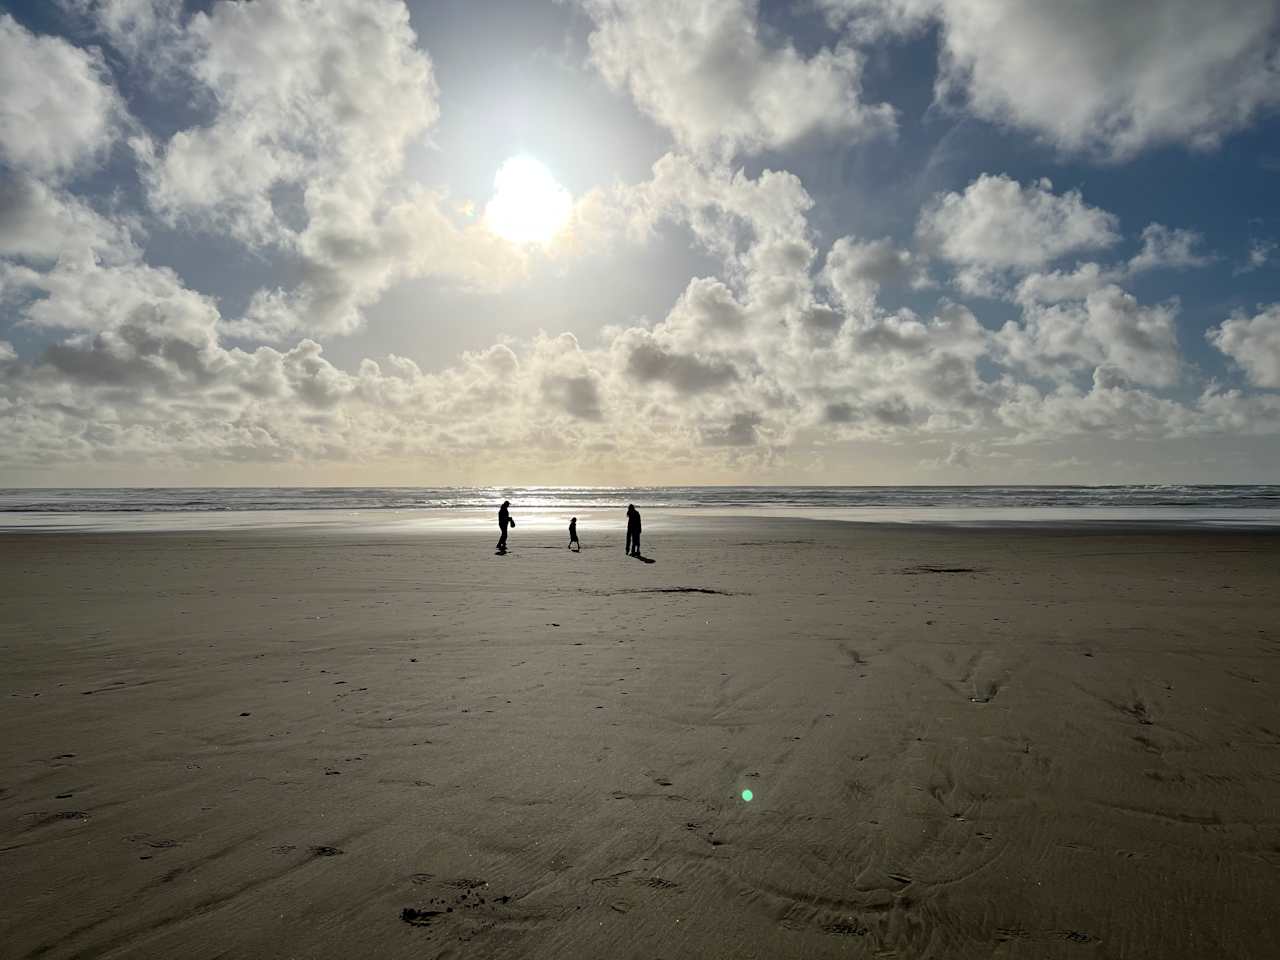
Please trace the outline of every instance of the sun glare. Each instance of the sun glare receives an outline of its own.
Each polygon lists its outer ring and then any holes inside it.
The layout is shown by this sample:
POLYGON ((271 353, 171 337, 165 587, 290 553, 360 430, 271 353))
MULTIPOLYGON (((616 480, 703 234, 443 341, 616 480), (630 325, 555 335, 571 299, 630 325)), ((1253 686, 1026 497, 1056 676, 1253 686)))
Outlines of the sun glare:
POLYGON ((495 233, 515 243, 545 243, 551 240, 566 223, 572 206, 572 198, 568 191, 557 182, 549 170, 533 157, 522 155, 507 159, 494 177, 495 194, 486 206, 484 216, 486 224, 495 233))

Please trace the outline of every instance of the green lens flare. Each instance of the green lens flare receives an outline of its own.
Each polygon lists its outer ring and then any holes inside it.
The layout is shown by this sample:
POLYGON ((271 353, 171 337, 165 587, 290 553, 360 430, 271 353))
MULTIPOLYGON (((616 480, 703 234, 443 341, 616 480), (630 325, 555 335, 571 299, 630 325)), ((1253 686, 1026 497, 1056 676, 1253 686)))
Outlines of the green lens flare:
POLYGON ((753 792, 749 789, 744 789, 741 794, 742 799, 747 802, 750 802, 753 798, 753 792))

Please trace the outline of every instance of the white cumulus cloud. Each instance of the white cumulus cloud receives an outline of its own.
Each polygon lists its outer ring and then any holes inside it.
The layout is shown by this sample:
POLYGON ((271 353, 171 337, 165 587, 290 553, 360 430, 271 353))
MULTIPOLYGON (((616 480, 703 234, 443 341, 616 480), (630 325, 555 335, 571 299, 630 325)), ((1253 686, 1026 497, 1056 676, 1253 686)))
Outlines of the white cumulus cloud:
POLYGON ((321 4, 299 0, 243 4, 223 1, 191 17, 182 35, 189 52, 182 65, 218 106, 212 122, 178 131, 164 142, 135 138, 152 208, 172 222, 232 236, 249 245, 269 247, 297 261, 298 285, 259 290, 243 317, 226 321, 226 330, 238 336, 279 339, 301 332, 315 335, 352 333, 364 323, 363 311, 400 278, 431 275, 456 277, 470 286, 496 286, 522 274, 525 265, 519 252, 478 227, 459 224, 438 195, 417 185, 404 174, 406 150, 425 135, 440 113, 431 62, 410 27, 407 7, 394 0, 335 0, 321 4))
POLYGON ((854 237, 840 237, 830 248, 823 269, 823 279, 834 291, 843 304, 851 308, 864 307, 874 302, 881 287, 887 285, 900 285, 918 288, 927 285, 928 279, 922 259, 911 251, 896 247, 889 238, 867 241, 861 241, 854 237))
POLYGON ((0 14, 0 159, 15 168, 40 177, 60 178, 103 156, 120 131, 126 112, 99 52, 76 47, 62 38, 33 34, 7 14, 0 14))
POLYGON ((1086 204, 1078 191, 1055 194, 1050 180, 1042 179, 1024 186, 1006 175, 983 174, 961 193, 950 192, 936 198, 922 213, 917 231, 925 243, 935 248, 940 256, 955 263, 994 268, 1029 269, 1039 267, 1071 253, 1110 246, 1119 240, 1117 218, 1111 213, 1086 204))
POLYGON ((1019 0, 820 0, 836 23, 844 25, 857 40, 874 40, 886 32, 908 33, 933 22, 938 25, 940 50, 938 97, 956 99, 977 116, 1031 131, 1060 148, 1122 159, 1156 145, 1176 143, 1198 148, 1216 147, 1225 136, 1244 128, 1280 102, 1280 53, 1277 48, 1280 7, 1272 0, 1082 0, 1030 3, 1019 0))
POLYGON ((590 37, 591 59, 609 84, 629 90, 638 106, 671 132, 682 145, 697 151, 721 151, 727 154, 783 146, 816 131, 859 137, 883 134, 894 130, 893 109, 885 104, 865 104, 860 97, 862 57, 851 48, 822 49, 807 58, 788 41, 770 45, 761 37, 756 0, 714 0, 696 5, 670 0, 580 0, 597 26, 590 37))
POLYGON ((1240 312, 1206 333, 1207 338, 1216 348, 1236 362, 1244 371, 1250 382, 1256 386, 1280 390, 1280 302, 1261 308, 1252 318, 1240 312))
POLYGON ((1010 321, 1000 331, 997 338, 1006 362, 1026 369, 1035 375, 1067 381, 1083 370, 1105 368, 1138 384, 1160 387, 1174 386, 1180 376, 1180 356, 1176 336, 1177 303, 1143 306, 1131 295, 1111 284, 1089 292, 1081 302, 1045 304, 1027 302, 1020 321, 1010 321))
POLYGON ((1213 257, 1208 254, 1196 252, 1204 243, 1204 237, 1194 230, 1168 227, 1158 223, 1151 223, 1142 231, 1143 248, 1129 262, 1129 270, 1134 273, 1157 268, 1191 268, 1204 266, 1212 262, 1213 257))

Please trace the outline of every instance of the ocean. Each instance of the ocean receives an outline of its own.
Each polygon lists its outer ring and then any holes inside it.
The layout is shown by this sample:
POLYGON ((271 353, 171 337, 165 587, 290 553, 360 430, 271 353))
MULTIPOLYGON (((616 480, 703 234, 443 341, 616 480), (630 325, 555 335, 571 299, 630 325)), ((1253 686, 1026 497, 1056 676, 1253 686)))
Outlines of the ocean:
POLYGON ((844 521, 975 525, 1099 523, 1232 526, 1280 526, 1280 485, 1113 485, 1109 486, 682 486, 634 487, 288 487, 0 489, 0 528, 49 529, 210 529, 294 525, 469 525, 489 519, 504 499, 512 502, 512 514, 532 526, 559 525, 571 517, 619 519, 628 502, 655 513, 659 523, 723 515, 798 517, 844 521))

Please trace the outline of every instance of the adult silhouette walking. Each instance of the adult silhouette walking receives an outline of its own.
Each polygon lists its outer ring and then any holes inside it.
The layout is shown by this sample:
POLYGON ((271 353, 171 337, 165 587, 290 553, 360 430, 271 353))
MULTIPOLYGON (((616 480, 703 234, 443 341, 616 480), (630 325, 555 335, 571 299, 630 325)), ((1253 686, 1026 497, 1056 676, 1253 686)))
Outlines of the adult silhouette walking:
POLYGON ((627 512, 626 552, 628 556, 640 557, 640 543, 642 527, 640 514, 633 504, 629 504, 627 512))
POLYGON ((508 526, 515 527, 515 520, 509 516, 509 501, 504 500, 498 512, 498 523, 500 530, 500 536, 495 549, 500 553, 505 553, 507 549, 508 526))

